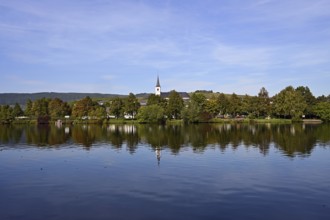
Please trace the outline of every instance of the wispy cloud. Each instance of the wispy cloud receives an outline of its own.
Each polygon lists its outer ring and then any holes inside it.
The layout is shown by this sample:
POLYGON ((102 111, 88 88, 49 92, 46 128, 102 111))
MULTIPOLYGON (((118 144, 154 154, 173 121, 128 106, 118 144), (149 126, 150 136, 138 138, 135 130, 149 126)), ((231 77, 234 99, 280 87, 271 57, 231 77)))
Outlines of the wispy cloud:
POLYGON ((23 77, 16 75, 12 74, 8 74, 4 76, 4 77, 9 85, 13 83, 21 85, 32 86, 36 86, 45 85, 45 81, 23 77))
POLYGON ((108 74, 109 75, 103 75, 102 74, 101 79, 106 80, 112 80, 116 78, 116 75, 112 75, 108 74))
MULTIPOLYGON (((291 79, 284 83, 303 83, 302 79, 307 79, 311 71, 318 78, 330 72, 330 51, 329 13, 330 5, 329 0, 303 0, 281 1, 270 0, 248 1, 190 1, 188 5, 175 1, 79 1, 51 0, 39 1, 33 0, 13 1, 0 1, 0 50, 1 64, 0 75, 10 72, 18 72, 27 77, 23 86, 24 80, 10 81, 15 85, 30 89, 39 88, 49 88, 58 89, 68 89, 70 84, 80 85, 75 88, 84 91, 101 89, 104 80, 104 90, 111 90, 118 86, 118 91, 143 91, 146 78, 137 83, 135 76, 147 77, 158 72, 170 79, 165 86, 170 89, 185 90, 207 89, 233 91, 245 93, 265 84, 280 88, 284 85, 276 77, 291 79), (54 75, 76 83, 68 83, 68 87, 55 84, 52 80, 54 75), (34 81, 33 77, 36 73, 43 74, 42 81, 38 86, 39 80, 34 81), (76 82, 78 75, 81 80, 76 82)), ((320 79, 313 82, 323 86, 314 86, 320 90, 329 90, 320 79)))
POLYGON ((239 47, 224 45, 218 45, 215 50, 214 55, 217 60, 224 64, 231 65, 247 66, 258 67, 266 67, 270 64, 273 57, 272 56, 272 50, 267 48, 255 48, 257 47, 249 48, 239 47))

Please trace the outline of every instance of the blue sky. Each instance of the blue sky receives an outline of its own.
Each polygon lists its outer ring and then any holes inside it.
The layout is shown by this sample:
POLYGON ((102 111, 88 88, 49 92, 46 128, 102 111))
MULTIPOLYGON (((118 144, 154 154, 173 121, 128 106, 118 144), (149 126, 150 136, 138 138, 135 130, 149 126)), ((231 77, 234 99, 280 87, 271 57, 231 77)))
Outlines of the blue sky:
POLYGON ((256 95, 262 86, 273 96, 287 86, 308 86, 315 96, 330 94, 330 0, 191 0, 138 0, 134 1, 116 0, 19 0, 0 0, 0 92, 93 92, 122 94, 148 92, 153 92, 158 74, 163 91, 175 90, 191 92, 200 89, 212 90, 218 92, 256 95))

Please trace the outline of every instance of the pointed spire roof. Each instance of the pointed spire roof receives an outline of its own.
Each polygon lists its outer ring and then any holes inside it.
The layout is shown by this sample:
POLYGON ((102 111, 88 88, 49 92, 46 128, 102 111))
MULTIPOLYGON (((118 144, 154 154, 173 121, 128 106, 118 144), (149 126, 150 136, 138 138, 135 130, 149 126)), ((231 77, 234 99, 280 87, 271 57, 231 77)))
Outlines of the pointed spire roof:
POLYGON ((157 76, 157 82, 156 87, 161 87, 160 84, 159 80, 159 76, 157 76))

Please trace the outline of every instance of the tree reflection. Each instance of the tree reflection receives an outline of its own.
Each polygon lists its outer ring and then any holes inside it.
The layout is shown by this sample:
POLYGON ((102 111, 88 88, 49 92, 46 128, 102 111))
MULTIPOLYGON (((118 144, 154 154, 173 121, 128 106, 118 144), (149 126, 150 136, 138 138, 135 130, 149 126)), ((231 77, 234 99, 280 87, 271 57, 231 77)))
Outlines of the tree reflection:
POLYGON ((169 149, 173 154, 177 154, 185 148, 191 148, 194 153, 202 153, 208 148, 217 148, 223 151, 229 148, 236 149, 242 147, 259 149, 261 154, 267 155, 271 146, 273 146, 281 151, 285 155, 290 157, 299 156, 309 156, 316 144, 329 146, 330 138, 330 124, 316 125, 295 124, 289 125, 249 124, 203 124, 181 125, 108 125, 104 126, 94 125, 76 125, 69 127, 43 125, 45 126, 30 126, 10 125, 0 126, 0 141, 1 145, 10 146, 24 143, 29 146, 48 147, 60 147, 64 143, 81 145, 87 150, 100 145, 105 145, 117 149, 122 149, 124 145, 129 153, 134 154, 139 145, 149 144, 156 151, 160 149, 169 149))
POLYGON ((12 125, 1 125, 0 128, 0 143, 5 144, 14 143, 12 144, 17 144, 21 142, 23 137, 23 133, 24 127, 19 125, 16 126, 12 125))
POLYGON ((302 155, 300 156, 309 155, 314 147, 317 140, 315 133, 315 129, 311 126, 302 126, 298 124, 294 124, 287 126, 280 126, 274 127, 273 135, 275 146, 284 152, 288 156, 292 157, 296 155, 302 155))

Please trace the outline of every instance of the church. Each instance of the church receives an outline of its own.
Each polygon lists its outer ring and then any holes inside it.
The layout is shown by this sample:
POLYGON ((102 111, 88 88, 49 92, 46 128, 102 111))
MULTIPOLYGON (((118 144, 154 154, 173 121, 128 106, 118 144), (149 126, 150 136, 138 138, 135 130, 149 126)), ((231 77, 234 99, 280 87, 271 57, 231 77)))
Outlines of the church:
MULTIPOLYGON (((165 99, 168 99, 170 94, 170 92, 163 92, 161 91, 161 87, 159 79, 159 76, 157 76, 157 80, 155 88, 155 95, 160 96, 165 99)), ((178 92, 183 100, 186 101, 188 101, 190 98, 189 94, 186 92, 178 92)))

